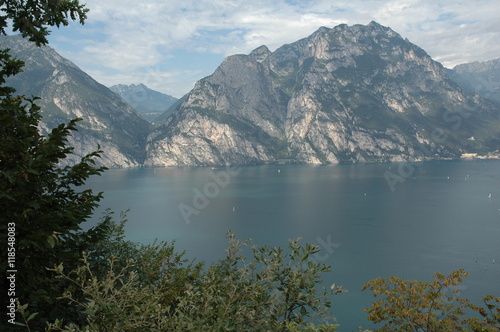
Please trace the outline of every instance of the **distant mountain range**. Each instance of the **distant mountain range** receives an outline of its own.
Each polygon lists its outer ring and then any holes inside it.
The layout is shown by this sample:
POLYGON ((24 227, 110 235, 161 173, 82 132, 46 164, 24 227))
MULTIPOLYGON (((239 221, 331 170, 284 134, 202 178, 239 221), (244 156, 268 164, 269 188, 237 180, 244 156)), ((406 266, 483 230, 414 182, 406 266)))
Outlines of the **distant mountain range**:
POLYGON ((119 84, 110 87, 110 90, 118 94, 143 117, 150 122, 155 122, 160 115, 168 116, 170 113, 166 112, 170 106, 172 106, 178 99, 169 95, 158 92, 149 88, 143 84, 134 85, 136 84, 129 85, 119 84))
POLYGON ((340 25, 330 29, 323 27, 308 37, 270 52, 264 45, 247 55, 234 55, 225 59, 212 75, 197 82, 193 90, 179 100, 154 91, 141 84, 128 86, 120 85, 111 87, 117 94, 96 82, 70 62, 48 47, 38 48, 17 36, 0 37, 1 45, 26 62, 25 72, 9 81, 22 94, 42 96, 43 128, 47 129, 77 116, 85 119, 79 132, 72 141, 78 154, 86 153, 100 144, 106 152, 103 163, 109 166, 185 166, 236 165, 291 162, 319 164, 324 163, 398 161, 443 158, 458 158, 464 153, 487 153, 500 149, 500 121, 499 60, 457 66, 452 70, 447 70, 418 47, 388 28, 373 22, 367 25, 340 25), (154 128, 137 113, 149 113, 149 121, 160 110, 167 110, 156 119, 154 128))
POLYGON ((460 85, 466 89, 474 93, 477 93, 485 97, 494 101, 500 105, 500 58, 494 60, 462 64, 455 67, 450 72, 452 78, 460 85))

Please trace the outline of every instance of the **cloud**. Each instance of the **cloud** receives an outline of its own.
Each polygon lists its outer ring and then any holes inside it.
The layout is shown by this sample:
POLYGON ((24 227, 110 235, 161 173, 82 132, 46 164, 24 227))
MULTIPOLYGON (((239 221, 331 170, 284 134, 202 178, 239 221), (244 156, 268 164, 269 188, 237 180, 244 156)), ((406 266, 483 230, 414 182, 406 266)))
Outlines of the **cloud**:
MULTIPOLYGON (((196 52, 210 56, 216 55, 221 61, 224 56, 237 53, 247 53, 264 43, 272 50, 286 43, 290 43, 309 35, 321 26, 332 27, 340 23, 355 24, 366 24, 373 20, 390 27, 422 48, 446 66, 450 67, 460 63, 500 57, 500 26, 497 22, 500 4, 497 0, 467 1, 394 0, 390 1, 345 0, 279 0, 275 1, 259 0, 188 0, 180 1, 146 0, 140 2, 128 0, 87 0, 87 6, 90 10, 86 26, 70 30, 71 36, 57 33, 54 40, 64 49, 63 38, 72 39, 72 47, 62 51, 84 69, 91 68, 104 72, 108 68, 109 76, 106 80, 132 78, 141 72, 147 72, 148 68, 157 68, 158 79, 165 79, 165 85, 173 88, 176 95, 183 95, 179 87, 191 86, 198 79, 213 72, 212 64, 205 70, 192 68, 199 64, 182 63, 178 61, 183 52, 196 52), (187 82, 181 84, 169 83, 174 77, 187 82), (170 68, 167 61, 174 61, 180 67, 170 68), (192 76, 195 72, 202 76, 196 78, 192 76), (185 76, 179 73, 192 73, 185 76)), ((198 59, 201 64, 205 61, 198 59)))
POLYGON ((500 26, 497 22, 500 5, 498 1, 489 0, 478 2, 474 1, 431 1, 421 0, 412 2, 402 1, 391 1, 379 8, 374 14, 374 18, 382 24, 389 26, 425 50, 436 60, 441 62, 448 67, 452 67, 458 64, 478 60, 487 60, 500 57, 500 26))

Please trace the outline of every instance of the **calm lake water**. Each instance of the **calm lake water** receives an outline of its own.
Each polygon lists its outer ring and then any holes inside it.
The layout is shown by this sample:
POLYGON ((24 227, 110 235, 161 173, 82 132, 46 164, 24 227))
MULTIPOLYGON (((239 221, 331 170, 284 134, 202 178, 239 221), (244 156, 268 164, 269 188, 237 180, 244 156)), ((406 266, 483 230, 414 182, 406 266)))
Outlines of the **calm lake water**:
POLYGON ((431 280, 434 272, 447 273, 463 267, 470 275, 460 289, 463 295, 477 301, 487 294, 500 295, 500 161, 435 161, 416 165, 402 164, 371 164, 324 166, 257 166, 237 168, 162 168, 112 169, 88 182, 89 187, 105 193, 101 211, 108 207, 117 212, 130 208, 126 233, 129 240, 147 243, 157 239, 169 241, 175 240, 178 251, 186 250, 188 257, 209 262, 222 258, 227 245, 225 234, 228 229, 234 231, 240 240, 251 238, 256 245, 286 246, 288 240, 300 237, 306 242, 320 245, 322 252, 316 259, 332 266, 332 271, 324 276, 326 288, 333 283, 344 286, 350 292, 335 296, 332 311, 341 325, 340 331, 356 331, 358 326, 372 327, 363 311, 374 301, 370 292, 361 292, 359 288, 374 278, 394 275, 410 279, 431 280))

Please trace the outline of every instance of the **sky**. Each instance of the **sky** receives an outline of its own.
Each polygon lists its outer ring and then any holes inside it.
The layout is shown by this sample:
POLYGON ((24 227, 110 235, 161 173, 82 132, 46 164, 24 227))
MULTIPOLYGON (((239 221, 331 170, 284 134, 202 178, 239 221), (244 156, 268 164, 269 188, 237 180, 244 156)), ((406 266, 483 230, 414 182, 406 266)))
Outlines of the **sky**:
POLYGON ((272 51, 284 44, 291 43, 308 36, 322 26, 333 27, 339 24, 367 24, 372 20, 389 27, 425 50, 428 54, 448 68, 462 63, 500 58, 500 0, 275 0, 140 0, 81 0, 90 11, 84 26, 74 23, 60 29, 53 28, 48 44, 59 53, 72 61, 99 82, 107 86, 118 84, 144 84, 151 88, 178 98, 190 91, 198 80, 211 74, 227 56, 234 54, 247 54, 261 45, 266 45, 272 51))

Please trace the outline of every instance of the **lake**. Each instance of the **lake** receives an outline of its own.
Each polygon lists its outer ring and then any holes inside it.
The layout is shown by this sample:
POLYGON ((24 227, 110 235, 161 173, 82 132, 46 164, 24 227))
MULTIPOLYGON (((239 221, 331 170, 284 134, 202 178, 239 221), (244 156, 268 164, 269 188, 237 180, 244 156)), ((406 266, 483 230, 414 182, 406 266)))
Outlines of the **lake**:
POLYGON ((186 250, 188 257, 209 262, 222 258, 227 245, 225 234, 228 229, 234 231, 241 240, 251 238, 256 245, 286 246, 289 239, 302 238, 304 242, 320 245, 322 252, 316 259, 332 266, 332 271, 324 276, 326 288, 333 283, 344 286, 349 292, 335 296, 332 311, 341 327, 338 331, 356 331, 358 326, 372 327, 363 311, 374 301, 370 292, 361 292, 360 288, 367 282, 378 277, 398 276, 411 279, 430 280, 435 272, 447 273, 463 267, 470 275, 460 287, 460 293, 477 302, 486 294, 500 295, 500 161, 479 160, 475 161, 435 161, 416 164, 364 164, 321 166, 299 165, 276 165, 224 168, 158 168, 112 169, 100 177, 93 177, 87 184, 95 191, 104 191, 104 197, 98 215, 107 207, 117 212, 129 209, 126 235, 129 240, 147 243, 155 240, 176 241, 177 250, 186 250))

